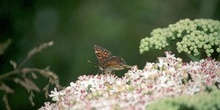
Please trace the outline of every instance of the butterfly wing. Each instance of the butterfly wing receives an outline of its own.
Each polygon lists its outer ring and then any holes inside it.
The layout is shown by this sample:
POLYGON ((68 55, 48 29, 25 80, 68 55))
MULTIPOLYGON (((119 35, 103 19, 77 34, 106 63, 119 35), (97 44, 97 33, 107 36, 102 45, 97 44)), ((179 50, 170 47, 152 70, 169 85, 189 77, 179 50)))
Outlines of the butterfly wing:
POLYGON ((104 48, 100 46, 96 45, 94 45, 94 47, 95 53, 99 62, 100 66, 104 65, 112 55, 111 52, 104 48))
POLYGON ((116 56, 112 56, 111 52, 104 48, 100 46, 95 45, 94 47, 95 51, 95 53, 99 62, 99 67, 102 72, 107 73, 112 73, 112 71, 117 70, 121 70, 125 68, 130 68, 130 66, 126 65, 126 63, 123 58, 116 56))
POLYGON ((103 68, 107 69, 116 70, 120 70, 125 68, 126 64, 126 63, 123 58, 116 56, 111 56, 113 57, 109 57, 107 62, 104 63, 103 68))

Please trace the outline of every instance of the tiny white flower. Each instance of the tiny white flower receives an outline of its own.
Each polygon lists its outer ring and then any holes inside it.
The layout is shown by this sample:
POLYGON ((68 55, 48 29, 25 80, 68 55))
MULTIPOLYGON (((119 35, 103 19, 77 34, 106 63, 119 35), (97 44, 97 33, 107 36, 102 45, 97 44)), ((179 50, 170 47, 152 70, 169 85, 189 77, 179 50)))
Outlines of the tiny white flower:
POLYGON ((195 93, 200 91, 200 89, 197 84, 193 85, 191 82, 192 85, 188 86, 188 89, 187 94, 191 95, 195 94, 195 93))
POLYGON ((48 96, 53 98, 51 99, 54 101, 59 101, 59 97, 63 95, 64 95, 64 93, 60 91, 59 93, 56 88, 53 89, 55 90, 50 92, 52 93, 48 96))

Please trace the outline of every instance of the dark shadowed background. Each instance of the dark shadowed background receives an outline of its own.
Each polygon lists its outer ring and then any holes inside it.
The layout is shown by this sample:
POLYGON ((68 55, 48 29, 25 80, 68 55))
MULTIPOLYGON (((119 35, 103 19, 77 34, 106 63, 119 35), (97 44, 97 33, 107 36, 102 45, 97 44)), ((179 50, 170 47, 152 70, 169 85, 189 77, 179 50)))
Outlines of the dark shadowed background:
MULTIPOLYGON (((139 44, 141 39, 149 35, 153 29, 166 27, 170 24, 175 23, 181 19, 190 18, 191 20, 199 18, 208 18, 216 20, 219 20, 220 16, 220 0, 214 0, 140 0, 136 1, 132 0, 80 0, 17 0, 0 0, 0 43, 4 42, 8 39, 12 39, 12 43, 4 54, 0 56, 0 74, 12 70, 12 66, 8 63, 11 59, 19 63, 27 56, 28 51, 42 43, 50 41, 54 41, 55 45, 46 49, 40 53, 35 55, 24 67, 31 67, 44 68, 48 66, 59 76, 61 86, 68 86, 70 82, 76 81, 78 76, 85 74, 96 74, 98 71, 94 64, 88 63, 87 60, 97 62, 93 47, 96 44, 104 47, 111 51, 115 55, 123 57, 128 65, 138 65, 140 69, 145 65, 146 61, 155 62, 158 56, 164 56, 163 51, 151 51, 147 52, 142 55, 139 54, 139 44)), ((35 97, 34 100, 37 105, 33 108, 28 100, 28 93, 22 87, 11 85, 16 89, 14 94, 9 96, 9 102, 13 110, 17 109, 27 110, 36 109, 43 105, 46 100, 51 100, 45 98, 43 93, 35 93, 35 97)), ((41 87, 46 84, 46 79, 40 78, 35 82, 41 87)), ((1 101, 0 99, 0 110, 5 109, 2 99, 1 101)), ((126 70, 121 71, 116 71, 117 75, 121 76, 126 70)), ((0 91, 0 95, 1 99, 3 95, 3 91, 0 91)))

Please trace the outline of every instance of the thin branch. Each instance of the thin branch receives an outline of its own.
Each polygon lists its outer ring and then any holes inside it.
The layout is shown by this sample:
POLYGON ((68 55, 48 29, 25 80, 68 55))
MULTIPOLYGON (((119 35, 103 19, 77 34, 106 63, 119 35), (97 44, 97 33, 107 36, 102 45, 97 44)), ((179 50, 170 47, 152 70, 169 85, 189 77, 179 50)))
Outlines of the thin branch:
POLYGON ((15 70, 8 72, 1 75, 0 76, 0 80, 1 80, 12 75, 19 73, 19 71, 15 70))
POLYGON ((47 48, 48 47, 53 45, 55 43, 53 41, 49 41, 51 42, 41 44, 39 47, 37 47, 33 48, 30 52, 29 51, 27 56, 17 68, 18 69, 20 69, 31 57, 37 53, 41 52, 42 50, 47 48))
POLYGON ((4 94, 3 98, 4 104, 5 102, 6 108, 7 110, 11 110, 11 109, 9 105, 7 94, 4 94))
POLYGON ((9 76, 19 73, 20 70, 19 70, 31 57, 35 54, 40 52, 44 49, 48 47, 53 45, 55 43, 53 41, 49 41, 51 42, 41 44, 40 46, 32 49, 28 54, 28 55, 16 69, 15 66, 16 68, 15 64, 17 64, 13 61, 10 61, 10 62, 13 66, 15 70, 5 73, 1 75, 0 76, 0 80, 9 76))
MULTIPOLYGON (((42 44, 38 47, 34 48, 29 52, 28 53, 27 57, 17 66, 17 63, 11 60, 10 63, 13 66, 14 70, 8 72, 1 75, 0 76, 0 82, 1 80, 0 86, 0 90, 5 92, 4 93, 3 100, 5 104, 7 110, 11 110, 8 100, 8 99, 7 95, 14 92, 15 91, 8 86, 2 82, 3 79, 11 76, 17 74, 21 75, 21 78, 14 77, 12 81, 19 84, 25 88, 28 92, 29 93, 30 93, 29 97, 29 101, 30 101, 32 105, 35 105, 33 101, 34 95, 33 91, 35 91, 39 92, 40 90, 36 84, 35 86, 35 84, 31 79, 27 78, 25 74, 30 73, 35 80, 38 77, 33 73, 38 73, 47 78, 49 78, 49 82, 47 85, 48 88, 50 84, 54 85, 53 84, 57 87, 60 87, 59 83, 58 76, 49 70, 47 69, 29 68, 23 68, 23 67, 30 58, 37 53, 41 52, 44 49, 48 47, 53 45, 54 44, 53 41, 50 42, 42 44)), ((48 90, 45 92, 48 93, 48 90)))

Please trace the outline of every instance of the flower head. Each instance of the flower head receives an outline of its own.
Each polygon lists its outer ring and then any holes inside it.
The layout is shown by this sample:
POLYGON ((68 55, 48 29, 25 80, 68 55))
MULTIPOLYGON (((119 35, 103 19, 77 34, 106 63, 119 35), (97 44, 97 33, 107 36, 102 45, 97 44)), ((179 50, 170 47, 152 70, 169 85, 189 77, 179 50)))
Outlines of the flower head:
POLYGON ((193 95, 199 92, 205 91, 205 88, 212 86, 220 82, 220 62, 215 61, 211 59, 205 59, 198 62, 183 63, 181 59, 176 57, 169 52, 166 52, 166 57, 160 57, 158 63, 146 63, 144 69, 138 69, 137 66, 133 66, 124 76, 120 78, 116 76, 111 74, 89 75, 84 75, 80 76, 76 82, 71 82, 69 86, 64 89, 60 91, 56 91, 56 87, 49 96, 57 103, 51 103, 47 102, 40 110, 53 110, 59 110, 61 107, 63 110, 76 109, 86 109, 90 110, 95 109, 100 110, 123 109, 130 109, 134 110, 139 109, 146 109, 147 105, 157 101, 162 98, 171 96, 173 97, 181 95, 193 95))

